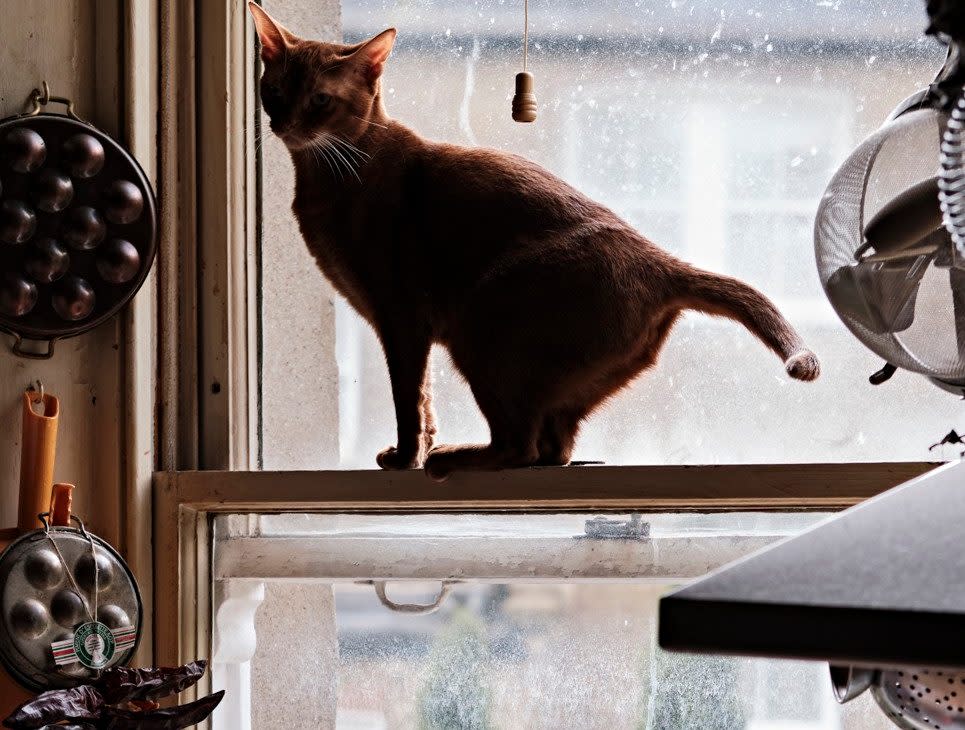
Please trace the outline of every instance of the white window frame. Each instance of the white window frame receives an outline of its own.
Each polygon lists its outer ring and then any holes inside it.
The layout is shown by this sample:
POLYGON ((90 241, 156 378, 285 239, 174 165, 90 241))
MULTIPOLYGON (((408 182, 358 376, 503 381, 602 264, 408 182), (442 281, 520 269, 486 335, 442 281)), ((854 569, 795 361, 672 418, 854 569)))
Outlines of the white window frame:
MULTIPOLYGON (((440 486, 419 472, 343 471, 293 472, 248 472, 257 465, 256 338, 258 323, 254 299, 255 183, 254 134, 255 86, 253 73, 255 41, 244 3, 233 0, 131 0, 148 4, 156 15, 132 19, 131 44, 145 53, 153 49, 160 63, 159 128, 157 132, 162 229, 156 307, 158 378, 155 453, 141 432, 127 447, 142 449, 161 469, 154 477, 153 502, 141 491, 129 499, 131 544, 139 545, 134 570, 153 577, 153 611, 149 611, 154 663, 171 665, 210 655, 212 634, 211 529, 213 515, 283 512, 497 512, 506 511, 653 512, 658 511, 841 510, 933 468, 927 463, 877 463, 547 468, 459 474, 440 486), (153 541, 142 539, 153 528, 153 541)), ((140 377, 151 362, 153 340, 139 327, 133 352, 140 353, 130 371, 134 419, 152 419, 153 401, 144 395, 140 377)), ((128 59, 136 81, 136 54, 128 59)))

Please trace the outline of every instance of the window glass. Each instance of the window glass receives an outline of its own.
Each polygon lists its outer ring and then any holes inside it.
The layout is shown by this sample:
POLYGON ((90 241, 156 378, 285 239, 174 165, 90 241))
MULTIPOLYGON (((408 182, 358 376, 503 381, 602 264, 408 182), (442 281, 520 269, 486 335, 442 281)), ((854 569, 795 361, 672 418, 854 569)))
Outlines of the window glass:
MULTIPOLYGON (((499 0, 345 0, 331 20, 320 19, 315 0, 265 4, 297 32, 356 42, 392 25, 400 32, 382 84, 388 112, 429 138, 504 149, 533 159, 618 212, 659 245, 700 266, 742 278, 772 297, 822 359, 824 375, 814 385, 791 382, 771 353, 736 323, 688 314, 675 329, 657 366, 597 412, 585 426, 574 458, 614 464, 800 462, 926 459, 928 447, 955 425, 959 403, 918 376, 902 373, 878 389, 866 381, 883 364, 847 332, 825 300, 813 259, 813 218, 826 184, 852 148, 881 123, 900 100, 930 82, 945 56, 942 47, 921 35, 927 20, 920 0, 837 1, 679 0, 532 3, 529 67, 536 77, 539 117, 535 125, 515 125, 508 116, 514 75, 521 67, 522 3, 499 0)), ((275 139, 264 142, 264 366, 263 370, 265 466, 270 468, 373 467, 375 453, 394 441, 394 415, 384 359, 372 331, 317 274, 291 223, 289 188, 279 182, 289 161, 275 139), (300 405, 287 397, 299 388, 300 405)), ((440 443, 486 441, 489 433, 468 389, 442 351, 432 359, 440 443)))
MULTIPOLYGON (((867 695, 841 708, 834 702, 826 665, 664 653, 656 644, 658 598, 678 583, 820 521, 822 514, 734 514, 726 515, 422 515, 418 516, 306 515, 218 517, 213 565, 218 581, 262 581, 265 596, 257 611, 257 649, 251 664, 251 707, 258 728, 295 716, 303 727, 372 728, 660 728, 843 730, 885 730, 890 722, 867 695), (436 578, 456 579, 436 612, 425 615, 389 610, 368 581, 387 580, 386 597, 397 604, 430 604, 441 587, 436 578)), ((228 622, 229 636, 215 635, 222 652, 231 657, 235 624, 228 622)), ((215 663, 215 684, 227 669, 215 663)))

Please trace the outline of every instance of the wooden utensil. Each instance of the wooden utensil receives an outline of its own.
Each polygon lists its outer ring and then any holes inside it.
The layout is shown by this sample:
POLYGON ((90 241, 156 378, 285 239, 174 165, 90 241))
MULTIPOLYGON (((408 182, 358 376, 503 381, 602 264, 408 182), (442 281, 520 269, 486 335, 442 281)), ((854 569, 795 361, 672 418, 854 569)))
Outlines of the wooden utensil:
MULTIPOLYGON (((20 497, 17 528, 0 530, 0 551, 21 534, 40 527, 39 514, 45 512, 50 508, 59 414, 59 401, 57 397, 43 391, 42 383, 38 390, 27 390, 23 395, 22 408, 22 423, 20 497)), ((0 668, 0 717, 5 716, 32 695, 0 668)))
POLYGON ((55 396, 45 393, 41 387, 40 391, 28 391, 23 394, 22 446, 21 459, 19 516, 18 528, 22 533, 41 527, 37 515, 50 510, 59 415, 59 400, 55 396))

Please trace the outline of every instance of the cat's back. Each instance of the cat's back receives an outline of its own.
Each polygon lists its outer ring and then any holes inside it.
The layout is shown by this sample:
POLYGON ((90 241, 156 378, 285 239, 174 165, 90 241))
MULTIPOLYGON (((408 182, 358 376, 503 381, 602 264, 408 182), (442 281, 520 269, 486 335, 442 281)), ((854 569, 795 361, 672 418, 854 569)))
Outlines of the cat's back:
POLYGON ((521 156, 490 148, 470 147, 446 143, 427 143, 422 150, 427 177, 440 201, 458 210, 472 208, 495 215, 515 226, 527 225, 544 226, 549 222, 557 226, 571 221, 575 222, 590 216, 598 218, 616 216, 538 164, 521 156))

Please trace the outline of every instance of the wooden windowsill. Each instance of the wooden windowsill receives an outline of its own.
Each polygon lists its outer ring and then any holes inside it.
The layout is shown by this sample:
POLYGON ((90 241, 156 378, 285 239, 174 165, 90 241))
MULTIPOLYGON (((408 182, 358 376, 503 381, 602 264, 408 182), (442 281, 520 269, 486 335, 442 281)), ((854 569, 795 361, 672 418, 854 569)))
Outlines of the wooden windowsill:
MULTIPOLYGON (((907 463, 684 466, 615 466, 555 467, 489 472, 457 473, 444 483, 433 482, 420 471, 395 472, 377 471, 252 472, 228 471, 160 472, 155 475, 153 514, 154 596, 153 633, 155 661, 162 665, 179 664, 209 654, 211 641, 212 516, 219 513, 336 512, 390 512, 394 513, 539 511, 546 512, 677 512, 813 510, 830 511, 845 509, 935 468, 935 463, 907 463)), ((208 688, 204 682, 183 695, 185 702, 208 688)))
POLYGON ((442 511, 465 512, 520 510, 602 510, 667 511, 843 509, 935 468, 937 464, 913 462, 877 463, 686 466, 610 466, 552 467, 490 472, 457 473, 443 483, 432 482, 422 472, 352 471, 233 472, 221 471, 159 473, 156 478, 157 497, 168 504, 177 503, 203 512, 354 511, 442 511))

